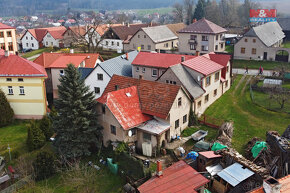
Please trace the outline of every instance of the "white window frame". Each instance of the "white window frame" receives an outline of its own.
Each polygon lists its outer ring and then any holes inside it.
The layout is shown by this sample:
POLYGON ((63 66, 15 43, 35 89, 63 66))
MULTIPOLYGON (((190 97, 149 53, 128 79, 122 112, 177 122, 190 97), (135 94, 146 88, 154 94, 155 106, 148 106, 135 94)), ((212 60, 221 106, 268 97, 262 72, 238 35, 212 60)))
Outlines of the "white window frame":
POLYGON ((152 77, 157 77, 158 75, 158 69, 152 69, 152 77), (155 71, 156 73, 157 74, 154 73, 155 71))
POLYGON ((136 72, 139 72, 139 67, 137 65, 136 70, 136 72))
POLYGON ((13 87, 12 86, 8 86, 8 95, 13 95, 14 94, 13 91, 13 87))
POLYGON ((20 95, 25 95, 24 86, 19 86, 19 89, 20 95))

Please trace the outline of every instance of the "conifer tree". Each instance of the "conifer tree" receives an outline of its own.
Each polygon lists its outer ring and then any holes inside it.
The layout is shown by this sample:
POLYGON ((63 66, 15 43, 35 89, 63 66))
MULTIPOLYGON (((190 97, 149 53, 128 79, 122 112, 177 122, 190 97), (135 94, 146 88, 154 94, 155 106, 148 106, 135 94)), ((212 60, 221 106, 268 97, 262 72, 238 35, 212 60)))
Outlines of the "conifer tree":
POLYGON ((12 122, 14 114, 14 112, 9 103, 6 97, 4 92, 0 89, 0 127, 7 125, 12 122))
POLYGON ((53 119, 53 128, 56 133, 54 144, 60 156, 65 159, 70 159, 86 155, 90 155, 89 149, 92 144, 96 144, 99 148, 102 140, 101 129, 103 128, 97 123, 96 103, 94 99, 94 95, 85 84, 78 71, 71 63, 65 70, 65 75, 60 77, 60 84, 58 87, 59 98, 55 101, 55 106, 58 113, 53 119))
POLYGON ((38 149, 44 146, 45 144, 45 136, 42 131, 39 127, 39 126, 35 120, 32 120, 28 126, 28 130, 27 141, 28 148, 30 151, 38 149))
POLYGON ((46 140, 48 141, 51 137, 53 134, 52 126, 51 121, 47 115, 45 115, 40 121, 39 126, 45 136, 46 140))
POLYGON ((204 16, 205 18, 205 10, 206 4, 205 0, 198 0, 198 2, 195 9, 193 18, 198 20, 202 19, 204 16))

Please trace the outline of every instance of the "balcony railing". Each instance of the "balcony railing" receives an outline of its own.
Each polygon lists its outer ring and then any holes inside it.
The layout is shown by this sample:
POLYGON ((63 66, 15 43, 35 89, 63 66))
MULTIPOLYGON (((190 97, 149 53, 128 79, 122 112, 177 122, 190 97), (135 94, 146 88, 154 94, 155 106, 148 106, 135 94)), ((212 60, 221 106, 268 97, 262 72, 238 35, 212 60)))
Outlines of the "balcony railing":
POLYGON ((189 39, 188 42, 189 44, 193 44, 197 45, 197 41, 195 40, 189 39))

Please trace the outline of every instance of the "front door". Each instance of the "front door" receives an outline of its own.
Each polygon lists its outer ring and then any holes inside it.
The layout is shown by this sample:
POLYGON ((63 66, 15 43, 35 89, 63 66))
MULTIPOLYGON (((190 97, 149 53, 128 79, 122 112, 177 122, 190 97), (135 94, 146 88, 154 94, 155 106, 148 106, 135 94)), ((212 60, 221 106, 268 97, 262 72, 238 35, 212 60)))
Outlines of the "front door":
POLYGON ((267 60, 267 52, 264 52, 263 60, 267 60))

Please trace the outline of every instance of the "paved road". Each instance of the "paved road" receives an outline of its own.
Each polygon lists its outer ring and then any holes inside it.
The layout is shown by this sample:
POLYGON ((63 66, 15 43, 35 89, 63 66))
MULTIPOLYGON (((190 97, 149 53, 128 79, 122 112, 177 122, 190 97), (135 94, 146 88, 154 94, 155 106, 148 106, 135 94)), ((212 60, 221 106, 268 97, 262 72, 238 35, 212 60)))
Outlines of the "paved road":
MULTIPOLYGON (((239 68, 233 68, 232 72, 235 74, 245 74, 245 69, 239 68)), ((249 69, 248 71, 248 75, 258 75, 259 71, 258 69, 249 69)), ((271 70, 264 70, 263 73, 264 76, 272 76, 273 71, 271 70)))
POLYGON ((27 58, 27 60, 33 61, 31 60, 33 60, 40 56, 42 54, 37 54, 35 55, 27 58))

